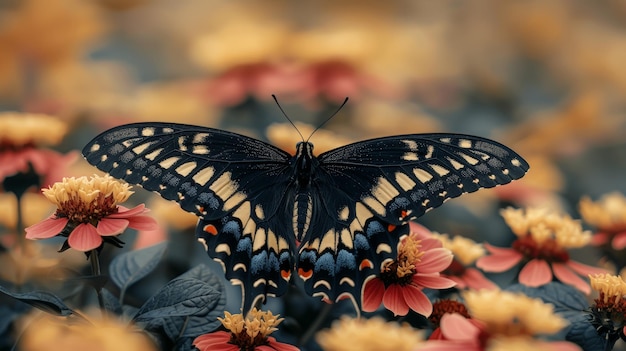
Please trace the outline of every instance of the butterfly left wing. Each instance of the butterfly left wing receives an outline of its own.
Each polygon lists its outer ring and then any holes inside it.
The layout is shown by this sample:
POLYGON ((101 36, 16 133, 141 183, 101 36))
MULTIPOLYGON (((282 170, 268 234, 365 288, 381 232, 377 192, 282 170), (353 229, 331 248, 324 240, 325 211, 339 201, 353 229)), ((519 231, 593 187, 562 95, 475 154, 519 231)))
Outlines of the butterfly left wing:
POLYGON ((228 279, 242 287, 246 308, 256 299, 264 299, 266 295, 280 295, 285 292, 294 261, 293 255, 295 244, 288 224, 284 224, 286 203, 289 199, 290 180, 289 163, 291 155, 267 143, 241 135, 211 128, 171 123, 138 123, 116 127, 102 133, 85 146, 83 153, 89 163, 115 177, 156 192, 166 199, 177 201, 183 209, 200 217, 196 232, 199 239, 204 242, 210 256, 222 264, 228 279))
POLYGON ((314 181, 314 187, 319 195, 317 219, 318 227, 316 233, 303 240, 297 264, 298 272, 305 280, 305 288, 309 294, 320 296, 332 301, 348 297, 359 306, 364 281, 380 272, 382 265, 388 260, 395 259, 399 236, 408 233, 407 222, 419 217, 429 210, 439 206, 445 201, 464 193, 508 183, 523 176, 529 167, 524 159, 506 146, 491 140, 473 136, 454 134, 418 134, 396 136, 363 141, 341 147, 319 155, 319 168, 314 181))

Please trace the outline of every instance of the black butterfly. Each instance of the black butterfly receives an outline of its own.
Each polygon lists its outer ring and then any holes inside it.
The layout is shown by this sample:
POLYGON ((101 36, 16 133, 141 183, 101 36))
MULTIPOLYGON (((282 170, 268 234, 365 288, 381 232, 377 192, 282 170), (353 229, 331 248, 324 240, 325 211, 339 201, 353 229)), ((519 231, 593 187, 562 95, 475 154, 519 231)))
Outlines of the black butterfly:
POLYGON ((480 137, 456 134, 418 134, 394 136, 357 142, 314 156, 312 143, 298 142, 296 154, 292 155, 262 141, 226 131, 197 126, 169 123, 138 123, 119 126, 104 132, 87 144, 82 152, 89 162, 112 176, 157 192, 164 198, 177 201, 183 209, 199 216, 196 233, 211 257, 222 264, 227 278, 242 286, 245 310, 259 299, 284 294, 294 271, 302 278, 306 292, 332 302, 349 297, 357 307, 361 305, 363 281, 379 272, 384 261, 395 258, 399 238, 409 232, 407 223, 447 200, 465 193, 508 183, 523 176, 529 167, 526 161, 506 146, 480 137))

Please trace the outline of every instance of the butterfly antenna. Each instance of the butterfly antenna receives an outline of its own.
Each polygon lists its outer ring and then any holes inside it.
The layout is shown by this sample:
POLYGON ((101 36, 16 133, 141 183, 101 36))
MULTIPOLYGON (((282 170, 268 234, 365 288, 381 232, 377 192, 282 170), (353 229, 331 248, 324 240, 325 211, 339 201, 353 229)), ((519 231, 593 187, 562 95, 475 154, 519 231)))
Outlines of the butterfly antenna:
POLYGON ((271 95, 279 109, 282 113, 284 116, 294 128, 298 133, 303 141, 304 141, 304 137, 303 136, 294 123, 288 116, 278 101, 275 95, 273 94, 271 95))
POLYGON ((343 102, 337 109, 334 113, 314 129, 312 133, 311 133, 306 141, 308 142, 315 132, 317 131, 329 121, 345 106, 349 99, 350 98, 346 97, 343 102))

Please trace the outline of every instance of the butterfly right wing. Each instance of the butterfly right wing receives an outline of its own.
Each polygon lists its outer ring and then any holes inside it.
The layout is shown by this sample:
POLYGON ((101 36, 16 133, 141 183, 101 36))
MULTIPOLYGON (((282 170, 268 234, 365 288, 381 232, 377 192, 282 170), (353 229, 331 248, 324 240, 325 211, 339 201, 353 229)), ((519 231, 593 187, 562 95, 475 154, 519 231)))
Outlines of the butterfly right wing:
POLYGON ((183 209, 200 217, 196 232, 198 239, 205 244, 208 254, 223 265, 226 277, 232 282, 242 286, 246 309, 257 299, 285 293, 293 266, 295 245, 291 229, 279 220, 291 217, 291 212, 286 211, 292 186, 289 162, 291 155, 271 145, 249 137, 216 129, 172 123, 138 123, 116 127, 102 133, 85 146, 83 153, 89 163, 115 177, 156 192, 166 199, 177 201, 183 209))

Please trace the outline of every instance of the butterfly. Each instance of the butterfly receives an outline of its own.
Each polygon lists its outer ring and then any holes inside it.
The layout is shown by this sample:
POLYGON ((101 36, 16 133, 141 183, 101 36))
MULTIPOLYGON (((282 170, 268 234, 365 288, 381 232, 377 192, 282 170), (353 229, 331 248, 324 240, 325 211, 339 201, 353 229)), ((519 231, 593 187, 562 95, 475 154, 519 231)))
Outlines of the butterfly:
POLYGON ((523 176, 530 166, 525 160, 509 148, 497 142, 477 136, 441 133, 400 135, 361 141, 315 155, 309 141, 298 142, 294 155, 260 140, 218 129, 174 123, 137 123, 118 126, 101 133, 86 145, 82 152, 88 162, 114 177, 156 192, 166 199, 176 201, 185 210, 199 216, 195 234, 211 257, 222 265, 227 279, 242 287, 243 303, 245 309, 269 296, 283 295, 296 273, 304 282, 304 289, 309 294, 330 302, 348 298, 359 308, 365 280, 380 273, 383 263, 396 258, 399 239, 408 233, 408 223, 451 198, 480 189, 508 183, 523 176))

